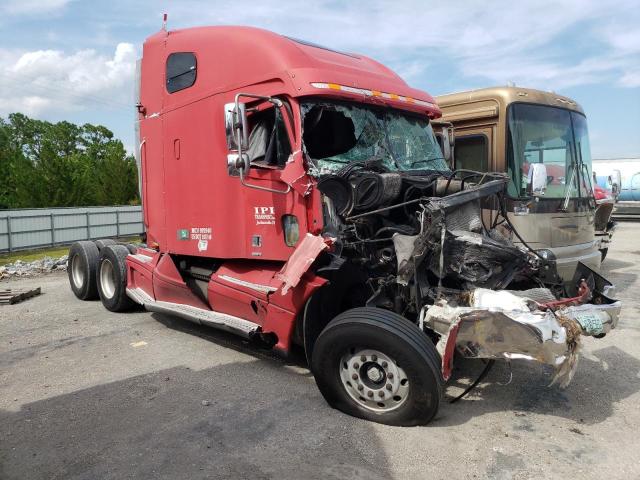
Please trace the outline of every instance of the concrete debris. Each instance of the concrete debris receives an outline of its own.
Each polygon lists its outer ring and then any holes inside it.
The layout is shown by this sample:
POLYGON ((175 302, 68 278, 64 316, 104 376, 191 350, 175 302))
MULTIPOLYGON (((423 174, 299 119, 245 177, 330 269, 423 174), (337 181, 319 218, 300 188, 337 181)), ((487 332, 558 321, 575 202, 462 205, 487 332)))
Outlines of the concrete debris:
POLYGON ((47 256, 41 259, 30 262, 25 262, 21 260, 16 260, 15 262, 0 266, 0 279, 12 277, 33 276, 49 273, 55 271, 66 271, 68 256, 65 255, 59 258, 52 258, 47 256))

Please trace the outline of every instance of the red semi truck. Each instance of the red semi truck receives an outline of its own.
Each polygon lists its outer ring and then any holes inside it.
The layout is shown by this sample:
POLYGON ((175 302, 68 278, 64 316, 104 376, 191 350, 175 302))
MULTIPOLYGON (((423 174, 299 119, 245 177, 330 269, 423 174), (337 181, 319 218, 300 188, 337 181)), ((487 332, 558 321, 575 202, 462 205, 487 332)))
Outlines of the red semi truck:
POLYGON ((79 242, 70 247, 69 280, 75 295, 84 300, 100 297, 107 310, 123 311, 138 305, 237 333, 286 355, 296 345, 302 346, 321 393, 330 405, 352 415, 391 425, 427 424, 437 411, 456 351, 466 357, 489 359, 525 358, 553 365, 562 384, 571 379, 581 334, 601 337, 616 325, 620 304, 611 297, 611 284, 587 268, 580 268, 574 282, 561 283, 552 263, 509 240, 516 233, 505 219, 482 220, 482 201, 501 201, 508 180, 503 175, 482 173, 455 180, 442 157, 429 121, 441 115, 430 94, 411 88, 390 69, 364 56, 339 52, 256 28, 206 27, 156 33, 145 41, 139 69, 139 168, 147 246, 142 248, 99 242, 79 242))

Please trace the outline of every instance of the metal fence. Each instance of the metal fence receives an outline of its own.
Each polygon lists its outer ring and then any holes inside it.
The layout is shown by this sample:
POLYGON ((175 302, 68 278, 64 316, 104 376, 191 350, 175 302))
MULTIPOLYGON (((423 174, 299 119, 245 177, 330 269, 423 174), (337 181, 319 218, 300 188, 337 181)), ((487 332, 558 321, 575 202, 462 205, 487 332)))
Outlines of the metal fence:
POLYGON ((81 240, 139 235, 143 232, 142 212, 140 206, 113 206, 111 207, 97 207, 38 209, 0 210, 0 252, 8 252, 27 249, 67 244, 81 240))

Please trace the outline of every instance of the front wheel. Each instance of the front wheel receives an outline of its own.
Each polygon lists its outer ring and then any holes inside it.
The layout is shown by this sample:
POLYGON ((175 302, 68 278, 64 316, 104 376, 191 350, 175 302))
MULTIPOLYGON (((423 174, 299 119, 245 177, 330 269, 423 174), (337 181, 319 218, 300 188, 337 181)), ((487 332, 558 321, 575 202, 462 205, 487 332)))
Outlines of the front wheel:
POLYGON ((400 426, 410 426, 428 423, 436 415, 443 390, 443 381, 440 368, 440 358, 431 340, 416 326, 398 314, 378 308, 354 308, 339 315, 327 325, 316 341, 312 356, 312 370, 321 393, 331 406, 353 416, 384 424, 400 426))

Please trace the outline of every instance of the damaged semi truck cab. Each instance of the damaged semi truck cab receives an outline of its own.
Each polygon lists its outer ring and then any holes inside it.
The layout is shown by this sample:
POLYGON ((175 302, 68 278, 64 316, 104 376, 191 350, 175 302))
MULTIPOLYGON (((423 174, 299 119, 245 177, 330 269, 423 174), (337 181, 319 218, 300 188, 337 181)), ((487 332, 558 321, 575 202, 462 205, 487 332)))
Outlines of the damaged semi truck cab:
POLYGON ((591 158, 586 118, 581 107, 574 100, 550 92, 516 87, 493 87, 439 96, 436 100, 443 113, 441 121, 453 126, 455 139, 455 157, 453 168, 457 170, 476 170, 486 172, 505 172, 509 178, 506 206, 512 221, 526 242, 546 256, 555 259, 559 275, 566 280, 571 280, 579 261, 596 270, 600 268, 601 250, 607 247, 610 236, 604 227, 596 232, 596 205, 593 193, 591 158))
POLYGON ((585 266, 567 288, 542 258, 511 242, 508 228, 494 229, 482 224, 481 205, 486 197, 504 201, 508 180, 503 174, 490 174, 464 185, 453 181, 430 124, 441 112, 427 93, 411 88, 391 70, 364 56, 336 51, 255 28, 211 27, 161 32, 146 40, 139 68, 140 92, 138 106, 139 162, 147 247, 134 249, 119 245, 74 244, 70 254, 70 284, 79 299, 99 296, 108 310, 121 311, 136 305, 238 333, 257 344, 286 354, 299 345, 304 351, 321 393, 330 405, 352 415, 396 426, 428 423, 437 411, 456 351, 468 357, 496 359, 526 358, 554 365, 563 383, 571 376, 581 335, 602 336, 616 325, 620 304, 611 298, 611 285, 585 266))

